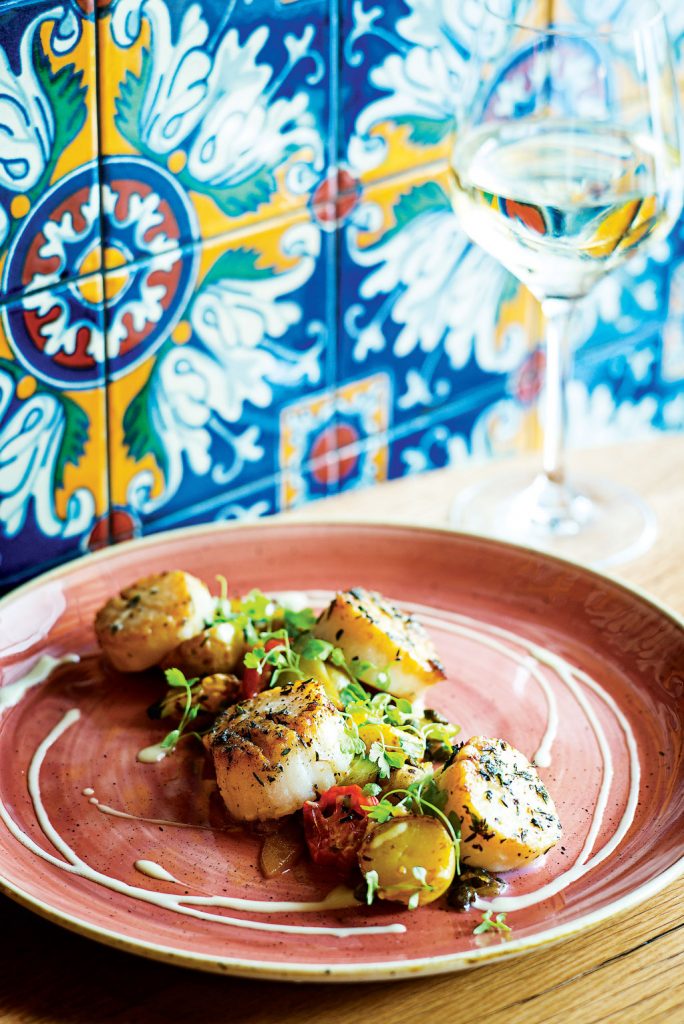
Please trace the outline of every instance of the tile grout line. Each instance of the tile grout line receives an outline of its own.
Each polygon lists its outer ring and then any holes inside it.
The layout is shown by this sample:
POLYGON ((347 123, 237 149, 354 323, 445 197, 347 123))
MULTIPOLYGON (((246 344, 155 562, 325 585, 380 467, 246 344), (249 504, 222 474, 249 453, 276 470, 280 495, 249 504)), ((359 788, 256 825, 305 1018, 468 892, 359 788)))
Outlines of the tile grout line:
MULTIPOLYGON (((103 263, 100 271, 71 275, 66 279, 47 286, 23 289, 14 293, 0 294, 0 309, 21 301, 24 295, 39 291, 55 291, 89 278, 136 269, 169 252, 185 252, 197 247, 208 248, 226 242, 241 240, 273 229, 290 221, 307 219, 309 210, 326 209, 327 203, 319 203, 311 207, 305 202, 280 213, 267 216, 208 237, 201 236, 193 241, 187 241, 170 247, 162 253, 134 259, 112 270, 108 270, 103 263)), ((428 172, 446 168, 446 160, 432 161, 425 164, 420 164, 362 184, 362 194, 374 189, 399 184, 424 176, 428 172)), ((98 188, 102 199, 101 157, 99 123, 99 102, 97 108, 96 126, 98 138, 97 159, 98 188)), ((99 92, 100 69, 99 58, 96 57, 95 79, 97 92, 99 92)), ((351 189, 343 189, 334 195, 336 199, 354 194, 351 189)), ((338 170, 340 153, 336 153, 337 163, 331 165, 330 170, 338 170)), ((100 204, 101 229, 104 227, 104 215, 100 204)), ((95 49, 99 49, 96 34, 95 49)), ((105 233, 101 230, 101 244, 105 233)))
POLYGON ((331 153, 334 178, 334 205, 335 215, 332 236, 330 240, 330 257, 327 278, 329 315, 332 332, 332 344, 328 346, 328 359, 329 386, 332 391, 333 406, 332 413, 332 426, 335 443, 334 457, 336 469, 334 480, 325 484, 330 496, 339 493, 339 470, 341 457, 337 444, 337 429, 339 417, 337 390, 339 386, 340 353, 341 279, 342 249, 342 226, 338 218, 339 202, 339 171, 341 160, 340 118, 341 114, 340 92, 341 84, 340 72, 342 39, 341 26, 341 0, 330 0, 330 77, 332 92, 330 110, 330 122, 328 128, 332 140, 331 153))
POLYGON ((100 19, 98 6, 96 2, 94 13, 94 60, 95 124, 99 205, 98 217, 99 223, 100 269, 99 274, 102 291, 102 326, 104 338, 104 404, 106 509, 105 514, 107 518, 106 544, 111 545, 113 541, 112 530, 112 463, 110 389, 108 334, 109 330, 106 282, 107 277, 105 263, 105 230, 103 177, 100 98, 101 90, 101 72, 100 33, 100 19))

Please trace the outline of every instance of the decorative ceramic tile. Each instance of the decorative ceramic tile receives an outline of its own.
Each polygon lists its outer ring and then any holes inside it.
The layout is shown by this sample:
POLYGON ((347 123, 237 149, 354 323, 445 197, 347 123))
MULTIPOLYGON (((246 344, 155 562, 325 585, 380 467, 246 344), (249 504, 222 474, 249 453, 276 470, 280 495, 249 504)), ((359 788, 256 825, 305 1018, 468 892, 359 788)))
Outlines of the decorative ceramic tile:
POLYGON ((333 379, 330 278, 334 270, 331 260, 334 239, 302 215, 264 230, 161 253, 152 260, 106 274, 110 371, 109 391, 112 499, 115 507, 127 510, 144 524, 275 476, 278 466, 280 408, 314 389, 329 387, 333 379))
POLYGON ((53 291, 31 293, 0 308, 0 586, 9 584, 109 539, 105 399, 103 360, 104 347, 102 278, 97 275, 75 281, 53 291))
POLYGON ((25 290, 40 290, 58 285, 71 276, 96 272, 100 267, 95 75, 94 25, 84 8, 73 2, 8 4, 0 2, 0 295, 10 296, 25 290))
POLYGON ((436 174, 403 177, 364 189, 357 204, 348 211, 343 231, 340 273, 340 319, 338 345, 339 378, 343 380, 383 369, 393 380, 393 424, 408 421, 503 380, 524 359, 528 351, 538 343, 540 326, 537 308, 530 296, 496 261, 471 244, 460 229, 448 199, 448 176, 444 167, 436 174))
POLYGON ((279 482, 275 477, 255 485, 239 488, 229 493, 216 495, 209 499, 187 508, 183 508, 166 517, 149 521, 145 530, 147 534, 180 527, 196 525, 208 522, 220 522, 238 520, 245 522, 250 522, 278 511, 279 482))
MULTIPOLYGON (((681 429, 684 425, 684 375, 675 382, 665 381, 666 348, 658 329, 635 344, 624 341, 583 347, 576 355, 574 373, 568 385, 568 448, 616 443, 642 438, 663 429, 681 429)), ((472 458, 479 460, 502 457, 541 449, 543 422, 542 392, 544 363, 543 350, 538 349, 528 355, 519 368, 508 376, 505 389, 497 393, 493 391, 470 392, 456 403, 401 426, 384 439, 389 451, 389 478, 463 463, 472 458)), ((684 333, 680 323, 676 342, 681 345, 684 333)), ((377 447, 382 439, 376 438, 373 445, 377 447)))
MULTIPOLYGON (((262 515, 345 489, 475 456, 498 456, 538 446, 541 434, 538 400, 543 380, 543 327, 536 303, 498 263, 470 244, 450 208, 447 158, 457 105, 468 101, 464 75, 482 6, 441 0, 340 0, 114 0, 97 4, 99 72, 96 76, 94 6, 86 0, 0 0, 0 578, 3 584, 97 544, 189 522, 262 515)), ((577 356, 569 396, 572 442, 586 444, 684 427, 684 218, 670 238, 603 281, 578 310, 570 340, 577 356)), ((678 0, 665 0, 672 34, 684 70, 684 9, 678 0)), ((617 0, 567 0, 591 19, 603 19, 617 0)), ((515 53, 502 58, 502 76, 516 76, 515 53)))
POLYGON ((340 148, 350 175, 366 183, 447 159, 461 110, 468 105, 468 67, 476 39, 486 38, 493 58, 508 60, 509 52, 506 30, 478 2, 450 2, 446 0, 402 0, 382 6, 371 0, 342 0, 343 59, 341 66, 342 115, 340 148))
POLYGON ((286 4, 276 0, 206 0, 201 5, 191 0, 131 0, 106 6, 99 15, 100 113, 106 266, 114 268, 132 259, 150 258, 169 248, 219 236, 240 227, 292 212, 312 201, 318 189, 325 199, 330 117, 330 38, 326 0, 307 0, 286 4))
POLYGON ((423 0, 402 0, 381 6, 372 0, 342 0, 342 27, 341 94, 340 151, 352 176, 368 182, 446 157, 454 119, 455 101, 466 54, 459 36, 462 32, 462 5, 423 0))
MULTIPOLYGON (((341 34, 343 42, 340 70, 341 111, 340 131, 340 153, 350 177, 367 183, 446 158, 461 111, 467 110, 472 88, 468 75, 469 63, 476 41, 480 50, 486 45, 489 57, 501 64, 501 77, 515 78, 518 55, 511 48, 505 27, 476 0, 404 0, 379 5, 375 0, 341 0, 341 34)), ((588 24, 604 24, 614 18, 623 0, 569 0, 569 5, 583 15, 588 24)), ((684 18, 681 0, 663 0, 681 74, 684 81, 684 18)))
POLYGON ((287 509, 347 487, 378 482, 387 476, 387 453, 385 444, 375 445, 374 439, 386 434, 389 424, 391 398, 389 377, 384 373, 378 373, 335 388, 313 393, 284 407, 280 414, 280 455, 281 483, 279 507, 287 509))

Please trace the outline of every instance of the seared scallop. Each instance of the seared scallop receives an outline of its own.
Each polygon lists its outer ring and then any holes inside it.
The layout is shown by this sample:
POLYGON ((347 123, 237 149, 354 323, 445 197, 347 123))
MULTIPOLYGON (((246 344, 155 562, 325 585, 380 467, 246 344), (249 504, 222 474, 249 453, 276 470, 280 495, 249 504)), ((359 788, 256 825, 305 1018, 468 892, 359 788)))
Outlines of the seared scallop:
POLYGON ((505 871, 520 867, 545 853, 559 841, 562 831, 553 801, 534 768, 522 753, 503 740, 474 736, 459 751, 455 759, 437 778, 438 786, 447 792, 446 812, 454 812, 461 820, 461 858, 463 862, 493 872, 505 871))
POLYGON ((393 696, 414 701, 421 696, 427 687, 444 679, 445 674, 431 639, 420 623, 391 604, 379 594, 358 587, 338 594, 320 616, 313 631, 316 636, 341 648, 350 664, 370 663, 372 667, 360 673, 363 682, 375 687, 388 690, 393 696), (386 673, 387 678, 379 677, 378 673, 386 673))
POLYGON ((120 671, 141 671, 157 664, 178 644, 200 632, 213 615, 214 601, 204 583, 187 572, 176 570, 146 577, 125 588, 119 595, 109 600, 96 614, 95 629, 98 641, 108 661, 120 671))
POLYGON ((300 809, 306 800, 316 799, 320 794, 344 778, 352 759, 345 727, 345 719, 327 695, 321 683, 309 680, 266 690, 228 709, 217 719, 209 741, 220 791, 229 812, 234 819, 246 821, 276 819, 300 809))
POLYGON ((164 658, 161 663, 162 669, 174 667, 181 669, 187 677, 200 677, 217 673, 232 673, 241 665, 247 646, 243 631, 229 622, 222 622, 210 626, 176 646, 164 658))

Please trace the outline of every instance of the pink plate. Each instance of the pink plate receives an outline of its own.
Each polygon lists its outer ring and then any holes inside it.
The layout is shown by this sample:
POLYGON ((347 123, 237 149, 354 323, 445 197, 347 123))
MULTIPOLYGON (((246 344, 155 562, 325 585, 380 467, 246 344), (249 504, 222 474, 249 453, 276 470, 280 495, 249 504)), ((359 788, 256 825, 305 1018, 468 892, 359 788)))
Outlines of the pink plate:
POLYGON ((582 930, 651 896, 684 871, 684 767, 682 718, 684 699, 684 631, 681 621, 643 596, 605 577, 532 551, 449 532, 372 525, 274 525, 191 529, 117 547, 43 576, 0 601, 0 885, 9 896, 70 929, 132 952, 208 970, 283 979, 373 979, 444 972, 525 952, 582 930), (547 767, 540 768, 564 824, 564 840, 537 865, 510 878, 505 899, 520 898, 525 905, 506 904, 510 935, 472 935, 481 914, 429 906, 410 913, 392 904, 308 913, 267 913, 263 906, 218 907, 216 898, 268 901, 321 900, 327 888, 302 865, 272 881, 261 880, 256 863, 260 841, 227 828, 208 765, 191 743, 156 766, 135 761, 137 750, 160 739, 166 729, 144 714, 161 689, 156 681, 103 673, 92 632, 93 613, 106 599, 139 576, 169 568, 184 568, 211 582, 217 571, 226 575, 232 592, 299 590, 325 592, 356 585, 375 589, 416 612, 431 632, 447 669, 448 681, 435 688, 432 703, 471 734, 502 736, 547 767), (47 681, 19 693, 15 683, 46 653, 58 658, 71 651, 82 660, 60 666, 47 681), (156 879, 135 869, 138 860, 156 863, 177 880, 156 879), (102 813, 102 805, 132 814, 132 818, 102 813))

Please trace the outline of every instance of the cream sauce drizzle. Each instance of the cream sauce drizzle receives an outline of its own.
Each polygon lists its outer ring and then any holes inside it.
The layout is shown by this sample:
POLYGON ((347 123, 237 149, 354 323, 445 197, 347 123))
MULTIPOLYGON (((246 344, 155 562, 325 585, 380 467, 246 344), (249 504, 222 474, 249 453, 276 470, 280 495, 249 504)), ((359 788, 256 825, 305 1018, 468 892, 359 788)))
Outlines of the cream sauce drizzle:
POLYGON ((136 758, 138 762, 149 764, 153 763, 157 763, 163 760, 172 750, 168 748, 164 748, 160 742, 143 748, 137 753, 136 758))
MULTIPOLYGON (((546 726, 533 759, 540 768, 549 766, 559 723, 557 698, 544 667, 570 692, 584 714, 594 734, 602 758, 602 778, 590 826, 581 850, 573 865, 550 882, 522 896, 501 896, 489 901, 479 899, 474 903, 477 909, 510 912, 534 905, 559 893, 610 856, 624 838, 634 819, 638 800, 641 769, 637 744, 628 721, 612 697, 592 678, 557 655, 508 630, 453 613, 446 618, 434 616, 434 610, 415 605, 411 609, 420 613, 424 623, 480 643, 498 652, 531 674, 544 696, 547 714, 546 726), (623 734, 629 755, 630 781, 624 812, 611 838, 595 853, 591 855, 602 828, 614 774, 613 761, 606 732, 582 689, 588 689, 612 712, 623 734)), ((181 896, 148 892, 99 873, 80 860, 52 826, 41 801, 39 785, 40 767, 49 748, 80 716, 76 709, 67 713, 36 750, 29 774, 29 787, 37 818, 45 835, 67 863, 46 852, 18 827, 0 802, 0 817, 19 841, 37 855, 64 870, 81 875, 117 891, 182 914, 258 930, 314 934, 324 933, 342 937, 362 933, 398 933, 406 930, 402 924, 351 928, 334 928, 280 925, 231 918, 205 912, 199 907, 212 907, 265 913, 312 912, 358 906, 349 890, 334 890, 326 899, 313 903, 259 901, 217 896, 181 896)), ((76 655, 48 662, 41 659, 26 678, 3 689, 17 694, 10 704, 0 689, 0 710, 17 702, 29 687, 43 680, 57 663, 79 660, 76 655)), ((303 595, 308 603, 321 605, 330 599, 330 592, 311 591, 303 595)), ((117 817, 136 819, 134 815, 110 808, 91 798, 99 810, 117 817)), ((154 745, 140 752, 137 759, 152 762, 160 745, 154 745)), ((145 821, 187 827, 204 827, 158 819, 136 818, 145 821)), ((159 865, 152 866, 165 873, 159 865)))
MULTIPOLYGON (((534 763, 541 767, 551 766, 551 753, 558 729, 558 703, 550 683, 534 661, 542 660, 535 656, 517 654, 496 637, 500 634, 496 627, 491 627, 494 636, 489 636, 484 633, 482 625, 478 630, 462 624, 456 629, 453 624, 447 623, 447 628, 461 636, 478 641, 483 645, 495 650, 527 670, 539 685, 544 695, 547 708, 547 722, 545 730, 533 758, 534 763)), ((445 624, 441 619, 440 624, 443 629, 445 624)), ((526 643, 520 639, 521 646, 526 643)))
MULTIPOLYGON (((573 865, 550 882, 529 893, 518 896, 501 896, 489 901, 477 898, 473 904, 477 909, 510 912, 535 905, 557 894, 597 866, 617 848, 633 823, 638 802, 641 768, 637 744, 629 722, 612 697, 588 674, 574 667, 562 658, 514 633, 492 625, 485 624, 454 614, 449 619, 435 618, 425 608, 422 620, 458 635, 472 637, 478 630, 483 636, 482 641, 491 647, 495 644, 486 634, 491 633, 526 651, 528 657, 549 668, 570 692, 582 710, 595 736, 602 760, 602 779, 588 832, 581 850, 573 865), (630 779, 627 802, 614 834, 594 856, 590 856, 600 833, 608 802, 614 774, 613 760, 608 739, 598 716, 582 691, 582 685, 592 691, 610 710, 615 717, 623 734, 629 755, 630 779)), ((549 703, 549 721, 535 758, 536 764, 543 765, 539 755, 550 754, 549 736, 555 737, 558 723, 557 706, 554 696, 555 714, 553 724, 549 703)), ((495 646, 519 665, 520 656, 500 643, 495 646)), ((544 676, 537 670, 532 674, 541 683, 544 676)))
POLYGON ((214 832, 221 832, 230 831, 227 829, 215 828, 211 826, 168 819, 141 816, 117 809, 102 803, 94 795, 95 790, 89 787, 83 791, 83 795, 91 797, 88 801, 91 805, 95 806, 99 812, 117 818, 148 823, 156 825, 171 826, 179 828, 204 830, 214 832))
POLYGON ((68 663, 79 663, 80 657, 76 654, 68 653, 58 658, 45 654, 38 658, 31 668, 23 677, 16 681, 0 688, 0 714, 17 704, 29 689, 45 681, 56 667, 68 663))
POLYGON ((144 859, 139 859, 134 862, 134 867, 138 872, 154 879, 179 884, 183 884, 178 880, 173 875, 160 865, 153 861, 144 859))
POLYGON ((296 934, 329 935, 341 938, 362 934, 394 934, 406 932, 405 926, 399 923, 375 926, 337 927, 290 925, 235 918, 209 912, 202 907, 234 910, 265 914, 321 912, 359 905, 351 892, 335 890, 324 899, 316 902, 282 901, 264 901, 218 896, 194 896, 155 892, 131 885, 94 869, 79 857, 54 827, 43 804, 40 787, 40 771, 48 751, 80 717, 80 711, 74 708, 67 712, 38 746, 29 767, 28 786, 36 818, 45 836, 64 860, 59 859, 43 849, 16 824, 0 800, 0 817, 17 840, 42 859, 65 871, 79 876, 119 893, 182 915, 256 931, 296 934))

